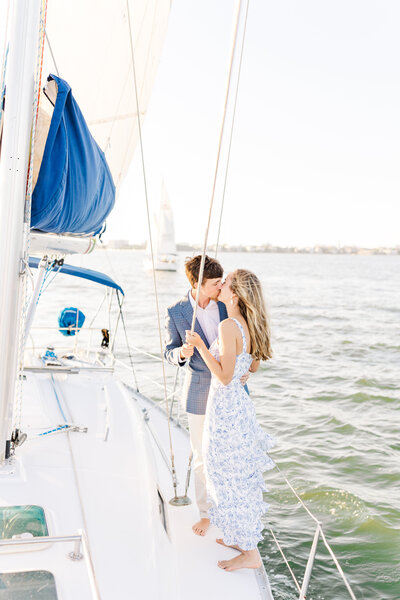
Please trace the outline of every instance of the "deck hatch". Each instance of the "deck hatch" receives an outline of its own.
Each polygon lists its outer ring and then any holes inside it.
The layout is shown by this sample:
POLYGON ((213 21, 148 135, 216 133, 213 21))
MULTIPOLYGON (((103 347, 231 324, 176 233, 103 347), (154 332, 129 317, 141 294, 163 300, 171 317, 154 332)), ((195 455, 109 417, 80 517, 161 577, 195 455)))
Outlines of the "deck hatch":
POLYGON ((0 539, 9 539, 26 534, 31 535, 32 537, 49 536, 45 514, 42 507, 34 505, 27 505, 23 506, 0 506, 0 539))
POLYGON ((0 600, 25 600, 28 598, 35 598, 35 600, 58 600, 54 576, 51 572, 44 571, 31 571, 6 573, 0 574, 0 600))

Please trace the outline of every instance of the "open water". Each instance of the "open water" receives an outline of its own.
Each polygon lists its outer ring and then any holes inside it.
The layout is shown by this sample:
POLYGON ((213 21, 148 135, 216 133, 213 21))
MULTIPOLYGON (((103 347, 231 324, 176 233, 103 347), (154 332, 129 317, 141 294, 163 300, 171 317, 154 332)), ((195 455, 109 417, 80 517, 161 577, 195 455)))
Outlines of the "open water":
MULTIPOLYGON (((250 377, 249 386, 261 425, 276 438, 277 444, 271 455, 315 515, 320 521, 358 600, 400 600, 400 256, 370 256, 222 253, 219 257, 227 272, 238 267, 251 268, 263 282, 272 325, 274 357, 250 377)), ((153 382, 161 380, 161 364, 137 353, 135 347, 160 355, 152 275, 142 269, 143 253, 139 251, 96 251, 88 257, 74 257, 69 261, 102 270, 115 278, 125 290, 125 319, 140 390, 159 400, 164 393, 153 382)), ((284 549, 296 577, 301 583, 315 527, 313 522, 297 502, 278 471, 266 473, 270 509, 265 518, 265 539, 259 548, 269 574, 276 600, 298 599, 298 592, 270 534, 271 526, 284 549)), ((36 323, 51 323, 53 309, 76 304, 89 315, 99 298, 95 285, 60 275, 44 296, 36 323)), ((344 600, 350 597, 324 546, 320 541, 307 600, 344 600)), ((181 253, 181 267, 178 273, 157 273, 162 328, 165 308, 185 294, 188 288, 183 269, 185 253, 181 253)), ((118 351, 125 362, 129 362, 120 329, 118 351)), ((172 384, 174 371, 168 370, 168 382, 172 384)))

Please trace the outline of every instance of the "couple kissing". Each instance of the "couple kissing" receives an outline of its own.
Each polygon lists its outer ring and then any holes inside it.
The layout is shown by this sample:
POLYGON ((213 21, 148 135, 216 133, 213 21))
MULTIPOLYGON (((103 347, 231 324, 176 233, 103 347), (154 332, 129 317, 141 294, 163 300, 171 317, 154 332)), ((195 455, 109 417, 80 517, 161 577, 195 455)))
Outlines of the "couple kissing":
POLYGON ((246 382, 250 373, 256 372, 261 361, 271 358, 270 332, 262 287, 256 275, 249 270, 237 269, 223 278, 223 269, 218 260, 206 256, 199 295, 194 332, 191 329, 202 256, 198 255, 185 261, 185 272, 190 284, 188 294, 166 310, 166 337, 164 355, 169 364, 181 367, 187 366, 182 399, 188 418, 193 459, 196 499, 201 519, 193 526, 193 533, 204 537, 211 523, 218 527, 224 536, 216 542, 236 549, 240 553, 235 558, 218 562, 218 566, 227 571, 243 568, 258 568, 261 564, 257 546, 262 537, 261 515, 267 510, 262 496, 265 489, 262 473, 275 465, 266 453, 273 445, 273 439, 259 426, 246 382))

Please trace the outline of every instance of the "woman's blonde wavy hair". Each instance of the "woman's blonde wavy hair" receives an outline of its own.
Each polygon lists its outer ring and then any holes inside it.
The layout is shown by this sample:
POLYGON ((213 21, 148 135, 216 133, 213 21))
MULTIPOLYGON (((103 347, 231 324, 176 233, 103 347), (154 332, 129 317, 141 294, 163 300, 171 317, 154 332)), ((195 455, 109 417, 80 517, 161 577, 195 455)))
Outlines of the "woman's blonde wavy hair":
POLYGON ((270 330, 267 312, 261 284, 257 276, 250 271, 243 269, 237 269, 231 275, 231 279, 230 286, 233 293, 237 295, 240 312, 247 324, 249 329, 251 350, 251 355, 258 360, 268 360, 272 355, 272 351, 270 341, 270 330))

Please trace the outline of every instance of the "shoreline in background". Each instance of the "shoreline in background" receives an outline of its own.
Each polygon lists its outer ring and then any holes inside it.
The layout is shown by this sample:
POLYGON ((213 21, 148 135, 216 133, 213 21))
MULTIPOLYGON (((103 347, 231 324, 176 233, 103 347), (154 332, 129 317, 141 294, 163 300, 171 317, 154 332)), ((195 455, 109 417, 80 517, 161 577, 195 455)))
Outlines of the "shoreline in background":
MULTIPOLYGON (((347 245, 348 246, 330 246, 320 245, 300 247, 287 247, 268 244, 260 245, 233 245, 223 244, 219 246, 219 252, 245 252, 268 253, 295 254, 333 254, 356 255, 400 255, 400 245, 396 247, 384 247, 370 248, 347 245)), ((98 249, 120 249, 143 250, 147 247, 145 243, 137 244, 132 244, 126 240, 111 240, 107 243, 101 243, 95 246, 98 249)), ((176 245, 178 251, 197 251, 201 254, 203 246, 199 244, 190 245, 192 244, 181 243, 176 245)), ((215 244, 208 246, 208 251, 215 251, 215 244)))

